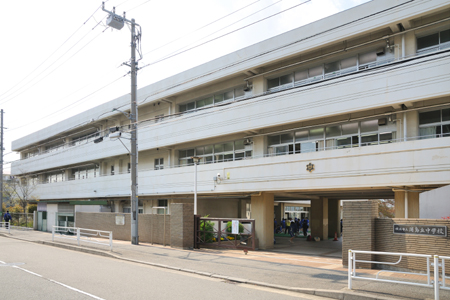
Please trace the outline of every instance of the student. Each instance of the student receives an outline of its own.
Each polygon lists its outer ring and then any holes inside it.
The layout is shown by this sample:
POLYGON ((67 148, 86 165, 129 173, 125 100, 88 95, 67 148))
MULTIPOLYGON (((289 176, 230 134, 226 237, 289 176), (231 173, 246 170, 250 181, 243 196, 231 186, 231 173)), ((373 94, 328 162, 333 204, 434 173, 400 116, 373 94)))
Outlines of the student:
POLYGON ((289 217, 286 221, 285 235, 286 233, 290 233, 290 230, 291 220, 289 217))
POLYGON ((290 242, 293 243, 293 239, 295 238, 295 234, 296 234, 298 230, 297 231, 297 226, 296 221, 295 223, 294 221, 290 223, 290 233, 291 239, 290 237, 290 242))
POLYGON ((6 228, 10 227, 9 226, 9 222, 10 222, 12 218, 9 212, 9 209, 5 214, 3 218, 6 223, 6 228))
POLYGON ((303 233, 304 237, 307 237, 307 231, 309 226, 308 225, 308 221, 306 218, 303 222, 302 229, 303 229, 303 233))

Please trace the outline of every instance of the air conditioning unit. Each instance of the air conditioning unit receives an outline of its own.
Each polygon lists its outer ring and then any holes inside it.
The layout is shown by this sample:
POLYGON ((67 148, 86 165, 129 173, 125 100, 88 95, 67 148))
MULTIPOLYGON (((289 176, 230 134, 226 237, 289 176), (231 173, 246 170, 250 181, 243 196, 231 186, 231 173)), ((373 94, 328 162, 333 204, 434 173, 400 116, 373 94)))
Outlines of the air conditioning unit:
POLYGON ((109 132, 112 133, 117 132, 115 131, 119 131, 119 127, 111 127, 110 129, 109 127, 109 132))
POLYGON ((388 124, 387 123, 387 118, 381 118, 383 119, 378 119, 378 125, 381 126, 388 124))
POLYGON ((376 55, 379 56, 384 55, 385 53, 385 48, 383 47, 379 48, 376 50, 376 55))
POLYGON ((244 145, 251 145, 253 142, 252 143, 251 139, 248 138, 244 140, 244 145))

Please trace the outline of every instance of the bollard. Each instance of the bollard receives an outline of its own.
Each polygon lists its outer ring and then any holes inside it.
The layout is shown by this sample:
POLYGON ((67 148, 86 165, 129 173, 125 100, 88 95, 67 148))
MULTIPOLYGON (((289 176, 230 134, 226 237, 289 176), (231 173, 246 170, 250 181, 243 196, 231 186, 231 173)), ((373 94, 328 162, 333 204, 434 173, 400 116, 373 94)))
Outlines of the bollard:
MULTIPOLYGON (((439 279, 439 257, 438 255, 434 255, 434 284, 435 300, 439 300, 439 292, 440 288, 439 279)), ((445 279, 446 278, 442 279, 445 280, 445 279)))
POLYGON ((352 252, 350 249, 348 252, 348 289, 352 290, 352 252))

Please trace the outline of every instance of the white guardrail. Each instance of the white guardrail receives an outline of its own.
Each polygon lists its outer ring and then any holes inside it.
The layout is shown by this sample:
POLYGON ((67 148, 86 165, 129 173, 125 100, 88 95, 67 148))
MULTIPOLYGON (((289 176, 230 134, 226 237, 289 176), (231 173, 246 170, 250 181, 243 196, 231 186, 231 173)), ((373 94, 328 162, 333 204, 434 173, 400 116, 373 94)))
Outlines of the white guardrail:
POLYGON ((450 286, 446 286, 446 279, 450 279, 450 276, 446 276, 445 271, 445 261, 449 260, 450 263, 450 257, 445 256, 403 253, 380 252, 374 251, 369 251, 349 250, 348 255, 348 288, 352 290, 352 280, 358 279, 382 282, 395 283, 418 286, 425 287, 429 287, 434 289, 434 299, 439 300, 439 293, 440 289, 446 290, 450 290, 450 286), (426 259, 427 271, 425 274, 418 273, 384 270, 380 270, 375 277, 357 276, 356 271, 356 263, 380 264, 389 265, 396 265, 400 263, 403 257, 414 257, 426 259), (383 272, 396 273, 420 276, 427 276, 427 283, 421 283, 408 281, 381 279, 379 278, 379 274, 383 272), (397 262, 385 262, 361 260, 356 260, 356 254, 362 254, 385 255, 394 256, 398 256, 399 258, 397 262), (431 280, 431 267, 433 267, 433 280, 431 280), (441 279, 439 272, 439 267, 441 267, 441 279))
POLYGON ((52 231, 52 242, 57 238, 63 239, 76 240, 79 247, 82 241, 88 243, 90 243, 102 245, 106 245, 110 247, 111 252, 113 248, 113 236, 112 231, 105 231, 73 227, 53 226, 52 231), (95 237, 102 238, 103 242, 99 239, 95 239, 95 237))
POLYGON ((11 227, 10 223, 8 222, 0 222, 0 231, 5 231, 9 233, 10 233, 11 227))

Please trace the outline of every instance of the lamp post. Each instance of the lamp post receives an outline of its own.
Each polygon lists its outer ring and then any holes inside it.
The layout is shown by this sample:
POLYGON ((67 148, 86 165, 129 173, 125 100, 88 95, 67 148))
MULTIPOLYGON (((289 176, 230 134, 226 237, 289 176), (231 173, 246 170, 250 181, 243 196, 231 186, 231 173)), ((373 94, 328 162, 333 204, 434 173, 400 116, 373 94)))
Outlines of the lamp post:
POLYGON ((199 157, 194 156, 190 158, 193 159, 195 167, 195 169, 194 174, 195 172, 194 179, 194 215, 197 215, 197 166, 200 160, 200 157, 199 157))
POLYGON ((125 22, 131 24, 131 58, 130 63, 123 63, 131 67, 131 109, 130 113, 131 135, 131 154, 130 152, 131 160, 131 243, 136 245, 139 244, 138 227, 138 179, 138 174, 137 170, 138 164, 137 130, 137 103, 136 99, 137 89, 136 44, 140 37, 140 34, 136 34, 136 26, 139 26, 134 19, 129 20, 125 18, 125 12, 123 17, 116 14, 114 7, 112 12, 104 9, 104 1, 102 4, 102 10, 108 13, 109 15, 106 22, 108 26, 119 30, 123 27, 125 22))

